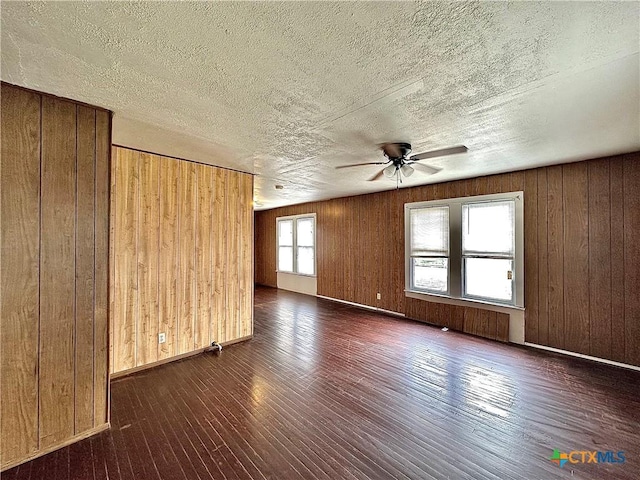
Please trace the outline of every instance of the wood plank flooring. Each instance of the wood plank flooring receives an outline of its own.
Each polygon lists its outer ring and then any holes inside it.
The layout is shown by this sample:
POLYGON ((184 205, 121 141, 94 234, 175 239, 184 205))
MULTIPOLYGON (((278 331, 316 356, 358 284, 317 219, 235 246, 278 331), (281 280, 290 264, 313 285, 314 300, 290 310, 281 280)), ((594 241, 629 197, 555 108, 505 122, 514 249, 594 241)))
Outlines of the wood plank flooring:
POLYGON ((640 373, 486 340, 307 296, 258 287, 255 299, 255 335, 252 341, 225 348, 220 354, 204 354, 112 381, 112 429, 3 473, 2 479, 314 479, 467 479, 637 478, 640 464, 640 373), (625 451, 625 464, 566 464, 562 469, 549 460, 553 450, 625 451))

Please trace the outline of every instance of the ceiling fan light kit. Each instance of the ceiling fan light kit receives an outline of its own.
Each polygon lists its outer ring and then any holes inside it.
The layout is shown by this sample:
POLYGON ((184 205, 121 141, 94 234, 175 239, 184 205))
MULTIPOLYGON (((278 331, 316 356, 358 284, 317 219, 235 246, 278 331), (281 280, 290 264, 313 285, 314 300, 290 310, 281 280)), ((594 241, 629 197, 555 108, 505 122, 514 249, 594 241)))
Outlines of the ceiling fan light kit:
POLYGON ((414 172, 414 169, 409 165, 406 164, 401 167, 400 168, 401 173, 406 177, 410 177, 414 172))
POLYGON ((367 162, 355 164, 337 166, 336 169, 373 165, 387 165, 367 181, 374 181, 378 180, 384 176, 391 179, 395 178, 398 186, 402 181, 402 176, 409 177, 417 170, 422 173, 429 175, 439 172, 442 169, 417 162, 425 159, 464 153, 468 151, 467 147, 463 145, 448 148, 429 151, 409 156, 412 150, 411 144, 404 142, 392 142, 380 144, 379 146, 387 160, 382 162, 367 162))
POLYGON ((383 169, 383 172, 386 177, 391 178, 395 175, 396 171, 396 169, 395 165, 391 164, 383 169))

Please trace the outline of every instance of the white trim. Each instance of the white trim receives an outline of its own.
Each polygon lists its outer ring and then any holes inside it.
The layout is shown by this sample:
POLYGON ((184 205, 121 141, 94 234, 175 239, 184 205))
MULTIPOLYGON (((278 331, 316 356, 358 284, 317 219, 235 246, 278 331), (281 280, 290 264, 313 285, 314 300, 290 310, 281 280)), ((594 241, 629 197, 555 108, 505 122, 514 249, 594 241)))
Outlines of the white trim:
POLYGON ((277 288, 314 296, 317 294, 317 278, 314 276, 307 276, 294 274, 283 272, 279 272, 277 275, 277 288))
POLYGON ((279 239, 279 225, 281 221, 292 221, 292 246, 286 245, 284 247, 292 247, 292 271, 280 271, 276 268, 276 273, 284 273, 290 275, 295 275, 309 277, 317 277, 317 213, 309 213, 307 214, 289 215, 276 218, 276 267, 279 266, 279 252, 280 248, 279 239), (314 274, 306 274, 297 272, 298 267, 297 262, 297 251, 298 247, 297 240, 297 219, 306 219, 311 217, 313 220, 313 246, 308 248, 313 248, 314 262, 314 274))
POLYGON ((496 194, 452 198, 408 203, 404 204, 405 221, 404 227, 405 233, 405 296, 410 296, 408 292, 436 297, 441 301, 445 299, 460 300, 499 307, 524 309, 525 304, 524 291, 524 191, 515 191, 496 194), (462 209, 463 204, 497 200, 515 200, 515 243, 514 264, 513 303, 493 302, 489 299, 474 298, 464 295, 462 261, 462 237, 461 233, 462 209), (448 294, 411 289, 411 242, 410 213, 412 209, 438 206, 449 205, 449 242, 448 294))
POLYGON ((288 271, 283 271, 275 270, 276 273, 282 273, 290 275, 294 275, 304 277, 308 277, 317 278, 317 275, 313 274, 314 275, 309 274, 305 274, 292 272, 288 271))
POLYGON ((477 308, 500 312, 510 314, 515 312, 513 311, 525 311, 525 307, 516 306, 508 304, 496 303, 466 297, 462 298, 456 298, 441 294, 429 293, 409 290, 405 290, 405 297, 446 304, 477 308))
POLYGON ((530 347, 543 350, 566 355, 589 360, 609 365, 615 366, 632 370, 636 371, 640 371, 640 367, 628 364, 591 356, 574 352, 564 350, 528 342, 525 342, 524 345, 530 347))
POLYGON ((391 315, 401 317, 407 317, 403 313, 391 311, 367 305, 357 303, 335 298, 321 295, 316 295, 316 297, 336 302, 354 306, 362 308, 373 311, 380 312, 391 315))

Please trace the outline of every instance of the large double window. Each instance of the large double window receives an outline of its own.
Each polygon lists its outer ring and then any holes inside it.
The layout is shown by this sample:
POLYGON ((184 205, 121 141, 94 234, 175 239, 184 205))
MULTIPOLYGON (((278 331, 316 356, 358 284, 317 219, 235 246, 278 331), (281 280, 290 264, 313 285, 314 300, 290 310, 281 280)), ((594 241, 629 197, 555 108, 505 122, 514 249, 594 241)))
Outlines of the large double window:
POLYGON ((505 194, 460 198, 405 204, 407 291, 507 305, 523 306, 523 231, 522 220, 523 212, 522 191, 505 194))
POLYGON ((282 217, 276 219, 277 225, 277 258, 278 272, 291 273, 306 275, 315 275, 315 215, 302 215, 298 216, 282 217))

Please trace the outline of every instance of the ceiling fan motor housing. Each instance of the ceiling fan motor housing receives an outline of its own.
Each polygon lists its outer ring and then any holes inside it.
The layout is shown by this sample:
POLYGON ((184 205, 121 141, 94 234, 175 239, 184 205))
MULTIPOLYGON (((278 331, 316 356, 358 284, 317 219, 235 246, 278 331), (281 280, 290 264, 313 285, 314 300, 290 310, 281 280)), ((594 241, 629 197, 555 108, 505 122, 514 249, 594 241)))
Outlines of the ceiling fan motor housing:
POLYGON ((411 144, 402 142, 397 143, 390 143, 383 146, 383 151, 386 157, 393 161, 406 158, 412 150, 411 144))

